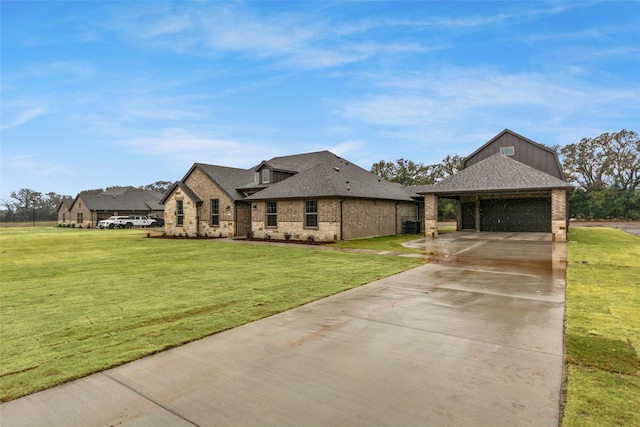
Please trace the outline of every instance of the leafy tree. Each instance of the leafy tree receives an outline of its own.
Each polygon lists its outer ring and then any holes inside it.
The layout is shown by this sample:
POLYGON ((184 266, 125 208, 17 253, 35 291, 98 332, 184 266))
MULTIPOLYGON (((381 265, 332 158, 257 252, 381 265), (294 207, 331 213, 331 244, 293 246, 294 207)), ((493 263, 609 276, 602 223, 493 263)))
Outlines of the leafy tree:
POLYGON ((432 184, 462 169, 464 158, 460 156, 451 156, 447 155, 439 164, 426 165, 402 158, 397 160, 396 163, 382 160, 372 165, 370 171, 391 182, 396 182, 406 186, 411 185, 425 185, 432 184))
POLYGON ((560 151, 566 175, 569 181, 574 182, 587 191, 598 191, 611 187, 623 190, 635 190, 640 184, 640 139, 637 133, 624 130, 614 133, 604 133, 594 138, 583 138, 580 142, 563 146, 560 151))
POLYGON ((412 161, 401 158, 394 163, 382 160, 372 166, 370 171, 378 175, 388 181, 399 183, 406 186, 411 185, 424 185, 433 183, 431 166, 426 166, 421 163, 416 163, 412 161))
POLYGON ((432 165, 433 171, 433 177, 434 181, 438 181, 456 173, 463 169, 464 157, 457 155, 452 156, 448 155, 438 164, 432 165))
POLYGON ((170 190, 174 183, 175 182, 165 181, 159 181, 140 187, 140 188, 144 190, 154 191, 159 193, 163 193, 163 194, 170 190))
POLYGON ((376 174, 387 181, 394 182, 392 181, 396 175, 396 165, 392 162, 381 160, 373 165, 370 171, 376 174))
POLYGON ((636 132, 623 130, 614 134, 606 133, 598 137, 603 140, 603 144, 605 148, 606 162, 606 172, 611 178, 613 186, 623 191, 636 189, 640 184, 640 138, 636 132))

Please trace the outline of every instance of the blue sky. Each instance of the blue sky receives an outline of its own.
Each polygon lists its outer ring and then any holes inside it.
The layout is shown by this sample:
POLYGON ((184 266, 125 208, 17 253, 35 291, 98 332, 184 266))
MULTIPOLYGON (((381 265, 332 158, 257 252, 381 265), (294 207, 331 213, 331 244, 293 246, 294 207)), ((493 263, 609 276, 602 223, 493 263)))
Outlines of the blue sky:
POLYGON ((377 161, 403 158, 427 164, 436 163, 448 154, 466 156, 506 127, 540 143, 565 145, 609 131, 640 130, 640 2, 601 1, 469 2, 342 2, 72 1, 1 1, 1 166, 0 199, 21 188, 76 196, 82 190, 119 185, 138 185, 181 179, 194 162, 248 168, 272 157, 327 149, 367 169, 377 161))

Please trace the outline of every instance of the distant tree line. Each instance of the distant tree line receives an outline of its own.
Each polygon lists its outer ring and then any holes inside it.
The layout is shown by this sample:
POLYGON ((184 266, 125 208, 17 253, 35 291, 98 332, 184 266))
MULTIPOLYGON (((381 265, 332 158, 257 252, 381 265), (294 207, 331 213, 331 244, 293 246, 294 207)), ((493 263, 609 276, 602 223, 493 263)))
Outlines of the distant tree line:
MULTIPOLYGON (((10 198, 0 200, 0 222, 21 222, 44 221, 53 221, 57 220, 57 210, 64 199, 75 198, 68 195, 61 195, 54 192, 44 193, 25 188, 10 192, 10 198)), ((162 181, 158 181, 154 183, 139 187, 141 189, 155 191, 160 193, 164 193, 170 189, 174 182, 162 181)), ((107 187, 107 189, 94 189, 85 191, 96 194, 101 193, 113 187, 107 187)))
POLYGON ((583 138, 580 142, 563 146, 559 151, 567 179, 577 186, 569 201, 570 217, 582 219, 640 219, 640 137, 636 132, 624 130, 613 133, 605 133, 593 138, 583 138))
MULTIPOLYGON (((433 184, 448 176, 452 175, 462 169, 464 158, 458 155, 452 156, 448 155, 439 163, 426 165, 401 158, 394 162, 386 161, 382 160, 372 165, 370 171, 391 182, 396 182, 405 186, 420 185, 428 185, 433 184)), ((449 199, 439 198, 438 203, 438 215, 440 221, 456 220, 455 201, 449 199)))
MULTIPOLYGON (((577 186, 569 200, 569 214, 571 218, 586 219, 640 219, 640 139, 637 133, 633 131, 622 130, 614 133, 605 133, 593 138, 583 138, 580 142, 566 145, 550 147, 559 154, 567 180, 577 186)), ((387 180, 405 185, 423 185, 432 184, 461 170, 464 158, 460 156, 446 156, 441 163, 426 165, 401 158, 395 162, 382 160, 372 165, 371 171, 387 180)), ((455 204, 447 199, 439 199, 439 220, 455 219, 455 204)))

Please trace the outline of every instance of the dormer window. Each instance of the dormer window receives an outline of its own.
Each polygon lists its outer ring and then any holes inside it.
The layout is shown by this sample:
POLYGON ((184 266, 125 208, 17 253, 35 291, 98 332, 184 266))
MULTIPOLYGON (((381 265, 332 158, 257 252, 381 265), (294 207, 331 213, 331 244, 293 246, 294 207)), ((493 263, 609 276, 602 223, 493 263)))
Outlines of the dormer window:
POLYGON ((500 154, 506 156, 513 156, 514 154, 514 146, 511 146, 507 147, 501 147, 500 150, 500 154))
POLYGON ((268 169, 263 169, 262 172, 262 183, 269 183, 270 181, 270 170, 268 169))

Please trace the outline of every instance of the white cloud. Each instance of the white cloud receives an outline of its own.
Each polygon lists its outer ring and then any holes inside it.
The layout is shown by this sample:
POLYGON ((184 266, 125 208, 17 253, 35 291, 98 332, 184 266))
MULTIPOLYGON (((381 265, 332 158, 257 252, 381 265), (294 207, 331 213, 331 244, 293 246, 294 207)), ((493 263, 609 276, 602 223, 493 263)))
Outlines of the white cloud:
POLYGON ((357 140, 351 140, 347 141, 344 141, 336 145, 333 145, 329 147, 322 147, 318 149, 323 150, 327 150, 333 153, 342 157, 348 157, 352 153, 358 153, 363 149, 364 145, 363 141, 357 140))
MULTIPOLYGON (((20 126, 46 113, 45 109, 41 107, 33 107, 15 114, 15 116, 6 123, 4 118, 0 129, 3 131, 20 126)), ((10 111, 8 115, 11 115, 10 111)))
MULTIPOLYGON (((428 73, 380 77, 373 81, 369 94, 344 100, 334 100, 330 105, 334 114, 333 126, 338 129, 346 123, 361 138, 368 129, 377 129, 372 137, 396 142, 396 152, 414 147, 412 156, 416 156, 418 150, 438 150, 444 147, 452 153, 466 155, 469 149, 489 139, 506 127, 535 139, 539 135, 542 143, 551 145, 575 142, 583 136, 596 135, 622 121, 635 117, 640 106, 640 85, 623 82, 602 85, 575 74, 511 73, 482 69, 469 70, 451 69, 428 73)), ((629 123, 631 129, 636 123, 629 123)))
POLYGON ((116 31, 125 33, 130 39, 152 44, 158 47, 198 56, 214 56, 226 53, 235 53, 256 61, 269 60, 274 64, 305 69, 330 68, 361 61, 380 55, 390 55, 426 51, 425 46, 415 42, 379 42, 379 35, 365 36, 369 32, 374 32, 399 24, 390 21, 365 19, 347 24, 343 24, 325 16, 311 13, 295 13, 287 12, 259 14, 242 4, 216 3, 185 5, 177 11, 164 7, 152 9, 147 8, 147 13, 128 12, 115 18, 111 27, 116 31))
POLYGON ((181 128, 168 128, 152 134, 122 140, 120 144, 128 148, 132 151, 160 158, 166 163, 182 169, 186 172, 186 168, 196 162, 243 168, 248 168, 273 155, 267 147, 241 141, 222 139, 195 133, 181 128))

